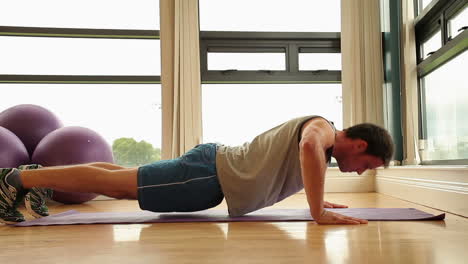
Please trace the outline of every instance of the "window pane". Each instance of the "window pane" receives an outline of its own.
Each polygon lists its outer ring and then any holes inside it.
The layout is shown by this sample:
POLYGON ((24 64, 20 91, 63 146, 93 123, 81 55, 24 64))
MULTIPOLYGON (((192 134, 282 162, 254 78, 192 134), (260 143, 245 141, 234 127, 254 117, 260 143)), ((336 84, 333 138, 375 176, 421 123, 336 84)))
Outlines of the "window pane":
POLYGON ((342 66, 341 65, 341 53, 299 53, 299 70, 318 70, 322 69, 333 70, 341 70, 342 66))
POLYGON ((0 57, 3 61, 0 65, 0 74, 38 74, 61 75, 160 75, 160 41, 143 39, 95 39, 61 38, 23 37, 0 37, 0 57))
POLYGON ((427 137, 426 148, 424 152, 427 160, 464 159, 468 159, 468 87, 466 79, 466 70, 468 67, 468 52, 465 52, 424 78, 423 78, 425 90, 426 119, 427 125, 427 137))
POLYGON ((425 42, 423 44, 423 49, 422 47, 423 55, 423 59, 424 59, 430 56, 429 53, 437 51, 442 45, 441 35, 441 31, 439 30, 430 38, 425 42))
POLYGON ((0 10, 0 25, 6 26, 47 27, 74 28, 90 28, 113 29, 146 29, 159 30, 159 0, 81 0, 77 1, 49 0, 32 1, 28 0, 15 0, 13 1, 3 1, 0 10))
POLYGON ((208 70, 227 70, 231 69, 242 70, 285 70, 285 53, 212 53, 208 52, 208 70))
MULTIPOLYGON (((8 100, 0 100, 0 112, 10 107, 21 104, 35 104, 46 108, 56 114, 65 126, 80 126, 88 128, 96 132, 106 139, 111 146, 115 140, 123 137, 132 138, 138 142, 143 140, 151 144, 155 148, 161 148, 161 89, 159 84, 135 84, 131 85, 123 84, 116 85, 106 84, 94 85, 88 84, 0 84, 0 90, 4 95, 8 95, 8 100)), ((123 165, 133 166, 138 164, 132 163, 119 163, 123 165)), ((117 154, 114 150, 114 159, 117 154)), ((128 157, 131 162, 132 157, 128 157)))
POLYGON ((299 32, 341 32, 341 9, 340 0, 317 1, 305 0, 274 1, 264 0, 239 0, 235 1, 229 0, 200 0, 200 26, 201 30, 226 31, 262 31, 299 32))
POLYGON ((463 10, 458 13, 455 17, 450 20, 449 19, 450 35, 453 39, 454 38, 463 31, 457 31, 460 29, 465 26, 468 26, 468 8, 464 8, 463 10))
POLYGON ((253 85, 231 84, 202 84, 203 96, 203 120, 204 142, 217 142, 228 145, 238 145, 251 140, 257 135, 281 123, 293 118, 308 115, 321 115, 334 122, 338 129, 342 129, 342 121, 341 84, 257 84, 253 85))
POLYGON ((433 1, 431 0, 419 0, 417 1, 421 1, 421 5, 419 11, 420 14, 424 9, 426 7, 433 1))

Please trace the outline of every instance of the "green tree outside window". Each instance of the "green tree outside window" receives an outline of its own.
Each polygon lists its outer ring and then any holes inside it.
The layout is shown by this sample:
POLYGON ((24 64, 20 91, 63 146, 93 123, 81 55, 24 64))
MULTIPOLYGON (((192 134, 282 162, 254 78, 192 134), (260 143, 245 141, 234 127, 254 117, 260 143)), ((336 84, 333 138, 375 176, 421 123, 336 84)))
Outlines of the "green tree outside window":
POLYGON ((138 142, 132 138, 120 138, 115 140, 114 141, 112 147, 114 158, 114 162, 119 165, 127 167, 134 167, 160 160, 161 155, 161 151, 159 148, 155 148, 149 143, 143 140, 138 142))

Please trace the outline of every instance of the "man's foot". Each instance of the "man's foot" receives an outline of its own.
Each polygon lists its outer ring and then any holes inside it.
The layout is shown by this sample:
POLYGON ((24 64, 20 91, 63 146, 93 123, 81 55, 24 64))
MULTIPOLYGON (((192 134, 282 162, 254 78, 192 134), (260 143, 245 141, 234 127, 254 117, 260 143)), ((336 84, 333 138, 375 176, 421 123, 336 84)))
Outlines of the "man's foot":
MULTIPOLYGON (((46 188, 33 187, 25 197, 24 202, 25 200, 25 206, 29 214, 36 218, 44 217, 49 215, 48 206, 47 208, 46 201, 51 198, 53 193, 52 189, 46 188)), ((41 168, 43 166, 36 164, 29 165, 23 165, 18 168, 21 170, 28 170, 41 168)))
POLYGON ((23 200, 25 195, 28 192, 21 186, 19 178, 19 170, 14 168, 6 168, 4 169, 0 169, 0 222, 8 224, 15 224, 19 222, 25 221, 24 217, 17 209, 18 204, 23 200))
POLYGON ((46 188, 39 188, 33 187, 30 191, 25 197, 25 206, 29 214, 36 218, 44 217, 49 215, 49 211, 47 206, 46 201, 52 198, 53 193, 52 189, 46 188))

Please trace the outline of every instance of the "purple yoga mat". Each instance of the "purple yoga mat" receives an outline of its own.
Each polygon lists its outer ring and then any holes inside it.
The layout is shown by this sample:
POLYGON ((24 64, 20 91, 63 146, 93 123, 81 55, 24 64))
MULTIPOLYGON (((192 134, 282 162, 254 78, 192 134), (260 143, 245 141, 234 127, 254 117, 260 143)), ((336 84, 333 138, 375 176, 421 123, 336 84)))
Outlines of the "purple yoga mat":
MULTIPOLYGON (((310 216, 309 209, 263 209, 241 217, 228 217, 226 210, 211 210, 189 213, 156 213, 147 211, 127 212, 113 212, 83 213, 73 210, 41 218, 23 222, 15 225, 16 226, 55 225, 94 224, 118 224, 141 223, 157 223, 180 222, 239 222, 243 221, 247 222, 260 221, 267 222, 290 221, 311 221, 314 219, 310 216)), ((432 215, 413 208, 336 208, 334 209, 327 209, 344 215, 366 219, 372 221, 397 221, 420 220, 443 220, 446 214, 432 215)))

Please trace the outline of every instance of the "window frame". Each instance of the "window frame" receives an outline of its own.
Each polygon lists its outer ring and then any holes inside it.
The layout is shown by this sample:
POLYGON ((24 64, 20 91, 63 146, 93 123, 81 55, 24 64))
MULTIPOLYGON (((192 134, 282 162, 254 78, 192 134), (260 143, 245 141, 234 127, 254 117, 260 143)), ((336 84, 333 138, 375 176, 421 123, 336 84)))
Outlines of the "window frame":
MULTIPOLYGON (((88 38, 123 39, 160 39, 160 30, 137 30, 115 29, 93 29, 71 28, 56 28, 34 27, 20 27, 0 26, 0 36, 29 37, 88 38)), ((12 75, 0 74, 0 83, 41 83, 82 84, 161 84, 160 75, 141 75, 137 76, 117 75, 12 75)))
POLYGON ((201 75, 202 83, 207 84, 244 83, 292 83, 341 83, 341 71, 330 71, 326 69, 310 71, 299 70, 299 53, 341 53, 340 32, 251 32, 229 31, 202 31, 200 34, 200 51, 201 75), (284 52, 286 69, 284 71, 272 70, 239 70, 235 69, 227 70, 208 70, 208 52, 224 52, 222 53, 234 52, 257 53, 284 52))

